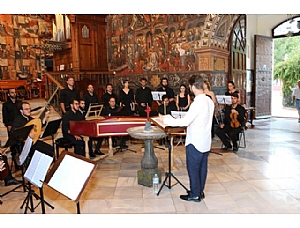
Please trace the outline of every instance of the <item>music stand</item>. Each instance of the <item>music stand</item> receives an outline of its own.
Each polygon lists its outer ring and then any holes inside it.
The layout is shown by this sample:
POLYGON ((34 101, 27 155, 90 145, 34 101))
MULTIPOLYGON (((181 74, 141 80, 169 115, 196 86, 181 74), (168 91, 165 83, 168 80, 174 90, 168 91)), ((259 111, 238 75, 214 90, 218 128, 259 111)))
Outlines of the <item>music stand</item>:
POLYGON ((218 104, 230 104, 232 103, 231 96, 221 95, 216 95, 216 97, 218 104))
POLYGON ((171 143, 168 148, 169 149, 168 158, 168 172, 165 173, 165 178, 157 194, 157 196, 159 195, 163 187, 166 186, 170 189, 174 186, 174 185, 179 184, 188 192, 189 190, 177 179, 179 178, 176 178, 172 172, 171 167, 171 154, 172 148, 171 143), (171 184, 171 177, 172 177, 178 182, 172 185, 171 184), (166 182, 168 179, 168 184, 166 184, 166 182))
POLYGON ((105 118, 101 116, 101 113, 104 105, 103 104, 99 104, 91 103, 89 106, 88 110, 85 116, 85 120, 103 119, 105 118))
POLYGON ((162 96, 166 94, 166 92, 164 91, 151 91, 152 97, 154 101, 161 101, 162 100, 162 96))
POLYGON ((26 214, 28 208, 32 212, 34 212, 34 209, 38 207, 39 204, 41 204, 42 212, 42 214, 45 214, 45 204, 51 208, 52 209, 54 209, 54 207, 44 200, 43 186, 43 182, 47 173, 48 169, 53 161, 54 155, 55 154, 51 151, 43 150, 35 150, 31 160, 29 163, 28 168, 23 176, 28 180, 28 193, 21 206, 20 209, 22 209, 24 205, 26 205, 25 207, 24 214, 26 214), (32 190, 31 185, 33 184, 40 189, 40 196, 36 194, 34 190, 32 190), (40 200, 40 201, 36 206, 35 208, 33 205, 33 201, 32 196, 34 196, 36 200, 40 200), (30 202, 30 207, 29 205, 30 202))
MULTIPOLYGON (((15 129, 13 133, 9 136, 9 138, 4 147, 5 148, 10 147, 18 143, 22 142, 27 139, 28 136, 34 125, 28 125, 30 126, 26 126, 19 128, 15 129)), ((22 170, 22 184, 21 184, 10 190, 1 195, 0 194, 0 198, 1 198, 10 193, 13 192, 19 188, 23 186, 23 192, 26 192, 26 188, 23 176, 24 172, 23 167, 22 170)), ((14 159, 13 157, 12 159, 14 159)))
MULTIPOLYGON (((157 194, 157 196, 158 196, 164 186, 167 186, 170 190, 174 185, 179 184, 188 192, 189 190, 176 178, 172 172, 172 161, 171 163, 172 158, 171 153, 172 153, 172 149, 171 142, 170 145, 168 147, 169 150, 168 155, 168 172, 165 172, 165 178, 157 194), (178 182, 173 185, 171 185, 171 177, 172 177, 178 182), (166 183, 168 179, 168 184, 166 184, 166 183)), ((157 118, 151 118, 151 121, 157 126, 164 130, 167 135, 174 133, 183 131, 182 130, 182 127, 169 127, 161 122, 159 121, 159 117, 155 117, 157 118)))
MULTIPOLYGON (((49 136, 51 136, 53 149, 53 154, 55 154, 55 149, 54 149, 55 147, 54 136, 57 132, 60 126, 62 119, 59 119, 55 120, 48 122, 42 135, 40 138, 45 138, 49 136)), ((53 157, 55 161, 55 156, 53 156, 53 157)))

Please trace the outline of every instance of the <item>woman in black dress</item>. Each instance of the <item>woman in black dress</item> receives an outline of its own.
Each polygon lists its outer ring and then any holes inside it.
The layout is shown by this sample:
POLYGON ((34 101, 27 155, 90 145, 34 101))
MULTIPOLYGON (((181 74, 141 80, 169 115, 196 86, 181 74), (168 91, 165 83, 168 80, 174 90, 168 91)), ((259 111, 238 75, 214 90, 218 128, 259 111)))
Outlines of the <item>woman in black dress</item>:
POLYGON ((239 92, 240 91, 236 90, 235 85, 233 81, 228 81, 227 85, 227 89, 228 89, 225 93, 226 96, 232 96, 232 94, 237 93, 238 95, 238 99, 240 98, 239 93, 239 92))
POLYGON ((123 84, 123 88, 121 89, 119 94, 120 98, 120 107, 122 107, 122 110, 120 110, 124 113, 128 113, 128 115, 133 115, 134 111, 134 94, 133 90, 129 88, 129 81, 127 80, 125 80, 123 84))
POLYGON ((176 106, 178 111, 188 111, 189 107, 191 103, 191 99, 186 87, 186 85, 182 84, 180 86, 180 91, 178 95, 176 97, 176 106))

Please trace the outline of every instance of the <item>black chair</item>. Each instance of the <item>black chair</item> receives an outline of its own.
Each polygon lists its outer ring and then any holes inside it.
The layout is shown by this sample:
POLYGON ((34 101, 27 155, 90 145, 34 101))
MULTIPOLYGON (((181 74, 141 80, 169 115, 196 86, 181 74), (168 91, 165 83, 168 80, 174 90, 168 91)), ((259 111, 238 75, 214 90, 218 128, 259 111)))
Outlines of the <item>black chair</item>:
POLYGON ((67 149, 73 148, 74 144, 70 141, 62 137, 63 138, 59 138, 55 140, 56 154, 57 159, 59 156, 59 148, 63 148, 67 151, 69 150, 67 149))
MULTIPOLYGON (((245 130, 247 129, 246 127, 247 113, 246 116, 244 119, 244 124, 243 122, 241 130, 238 134, 238 148, 246 148, 245 130)), ((224 146, 224 145, 222 142, 221 146, 221 150, 224 146)))

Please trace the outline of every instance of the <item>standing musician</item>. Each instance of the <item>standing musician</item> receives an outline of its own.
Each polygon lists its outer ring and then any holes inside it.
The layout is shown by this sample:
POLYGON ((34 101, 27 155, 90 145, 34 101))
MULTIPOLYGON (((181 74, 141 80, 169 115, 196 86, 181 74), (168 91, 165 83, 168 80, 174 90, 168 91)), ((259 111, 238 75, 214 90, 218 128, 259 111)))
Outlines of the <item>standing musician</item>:
MULTIPOLYGON (((145 85, 147 85, 147 79, 145 78, 141 78, 140 81, 141 87, 136 89, 135 98, 137 105, 137 110, 140 116, 146 117, 147 115, 145 111, 145 110, 149 105, 151 108, 153 100, 151 89, 145 85)), ((150 112, 150 116, 153 116, 153 114, 151 113, 150 112)), ((154 111, 150 111, 152 112, 154 111)))
POLYGON ((17 99, 16 89, 9 89, 7 94, 8 98, 6 102, 4 104, 3 102, 2 111, 2 115, 3 123, 7 129, 8 136, 10 136, 10 132, 15 118, 20 114, 19 109, 19 107, 22 101, 17 99))
POLYGON ((83 98, 85 102, 85 112, 87 112, 90 105, 91 104, 97 104, 99 103, 98 96, 99 95, 94 92, 94 88, 92 84, 88 84, 87 89, 88 93, 86 93, 83 97, 83 98))
POLYGON ((113 85, 110 83, 106 85, 106 92, 102 95, 101 100, 101 102, 103 102, 105 107, 109 106, 109 101, 111 97, 114 97, 116 102, 117 102, 117 96, 113 91, 113 85))
POLYGON ((225 110, 225 116, 222 123, 220 125, 216 132, 217 136, 220 138, 223 143, 225 147, 221 149, 223 150, 227 150, 231 149, 234 151, 238 151, 237 140, 238 142, 239 133, 242 129, 245 119, 245 110, 243 106, 239 104, 238 103, 239 96, 238 93, 233 93, 231 96, 232 100, 232 104, 230 105, 226 105, 225 110), (232 145, 231 146, 230 140, 232 141, 232 145))
MULTIPOLYGON (((175 102, 175 94, 173 89, 169 87, 168 83, 168 79, 164 77, 164 78, 161 79, 161 87, 158 88, 157 91, 164 92, 166 92, 167 97, 169 98, 169 102, 175 102)), ((158 105, 164 104, 163 103, 163 102, 157 101, 158 105)))
POLYGON ((77 89, 75 89, 75 80, 71 75, 67 80, 67 87, 64 89, 60 91, 60 96, 59 100, 61 109, 62 110, 62 114, 65 114, 69 109, 70 111, 70 105, 71 100, 75 99, 79 99, 79 93, 77 89))

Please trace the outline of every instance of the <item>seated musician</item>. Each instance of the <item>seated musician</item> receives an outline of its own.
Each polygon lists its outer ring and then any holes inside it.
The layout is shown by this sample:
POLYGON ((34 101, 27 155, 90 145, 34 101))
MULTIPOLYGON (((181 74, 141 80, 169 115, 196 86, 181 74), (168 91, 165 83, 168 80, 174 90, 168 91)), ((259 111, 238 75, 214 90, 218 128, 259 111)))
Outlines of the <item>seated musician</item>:
MULTIPOLYGON (((23 127, 31 121, 35 120, 34 119, 31 115, 31 110, 30 103, 24 101, 24 102, 21 103, 19 107, 18 106, 21 115, 19 115, 14 119, 12 127, 10 132, 11 134, 18 128, 23 127)), ((20 142, 10 147, 11 150, 11 154, 16 168, 19 169, 21 169, 20 168, 17 161, 16 160, 16 155, 21 153, 23 149, 24 142, 20 142)), ((51 111, 46 111, 45 114, 44 118, 40 121, 42 121, 42 127, 46 126, 46 119, 47 119, 50 112, 51 111)), ((40 134, 41 132, 34 133, 33 130, 29 135, 29 137, 34 138, 35 136, 35 134, 40 134)), ((39 121, 38 118, 37 121, 39 121)))
POLYGON ((232 100, 232 104, 230 105, 226 105, 225 110, 225 115, 223 121, 220 125, 216 132, 217 136, 220 138, 223 143, 225 147, 221 149, 223 150, 227 150, 231 149, 234 151, 238 151, 237 140, 238 142, 239 132, 241 132, 245 119, 245 110, 243 106, 239 104, 238 103, 238 94, 234 92, 231 96, 232 100), (230 141, 232 141, 232 146, 230 142, 230 141))
POLYGON ((163 95, 162 98, 162 103, 158 108, 158 113, 162 115, 172 114, 171 113, 171 111, 177 111, 177 108, 174 102, 171 102, 169 101, 169 97, 167 95, 163 95))
MULTIPOLYGON (((103 138, 94 138, 90 137, 88 142, 89 152, 90 159, 92 159, 96 157, 96 155, 105 155, 100 150, 102 144, 103 138), (96 147, 94 153, 93 150, 93 141, 97 141, 96 147)), ((84 99, 80 99, 79 102, 79 112, 83 115, 84 119, 86 115, 85 106, 85 101, 84 99)))
MULTIPOLYGON (((108 102, 109 105, 102 110, 101 116, 123 116, 124 113, 122 113, 122 107, 119 107, 116 103, 116 101, 114 97, 111 97, 108 102)), ((113 147, 116 147, 117 145, 117 137, 112 137, 113 145, 113 147)), ((120 147, 124 148, 128 148, 124 140, 121 140, 120 147)))
POLYGON ((85 156, 85 144, 83 138, 79 135, 71 135, 70 132, 70 128, 69 121, 72 120, 77 121, 84 120, 84 116, 79 112, 79 101, 76 99, 72 99, 70 103, 70 110, 69 110, 63 115, 62 122, 62 131, 63 137, 67 140, 71 142, 75 145, 74 149, 74 153, 80 155, 85 156))
MULTIPOLYGON (((170 102, 169 96, 165 94, 165 95, 162 96, 162 102, 160 106, 158 108, 158 113, 162 115, 172 114, 171 113, 171 111, 177 111, 177 108, 174 102, 170 102)), ((160 139, 158 140, 158 144, 161 145, 165 143, 165 144, 167 148, 170 144, 170 140, 167 138, 168 139, 163 138, 165 139, 160 139)))

